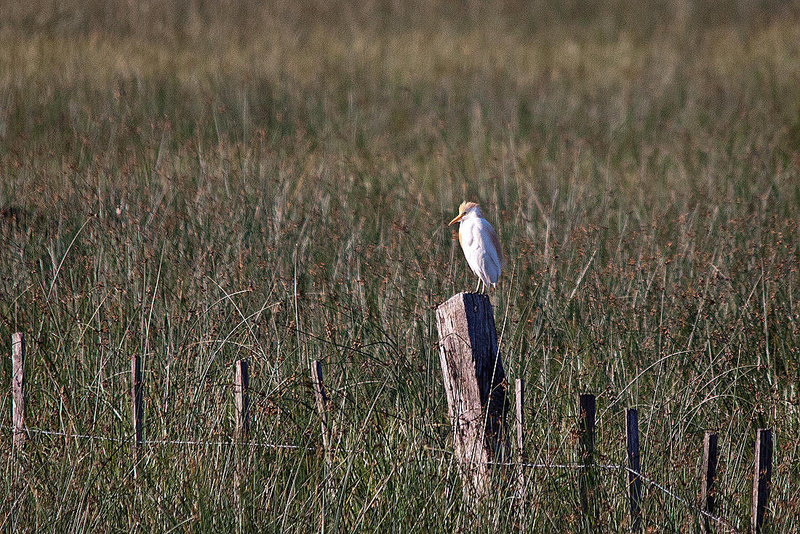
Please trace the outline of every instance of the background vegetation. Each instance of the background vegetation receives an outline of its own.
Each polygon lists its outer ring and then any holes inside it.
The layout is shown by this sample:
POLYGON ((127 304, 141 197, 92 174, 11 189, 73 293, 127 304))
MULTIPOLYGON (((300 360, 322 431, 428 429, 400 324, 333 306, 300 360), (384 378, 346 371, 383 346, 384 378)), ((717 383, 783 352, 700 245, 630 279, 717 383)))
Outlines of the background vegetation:
MULTIPOLYGON (((535 462, 575 462, 576 394, 589 391, 599 394, 598 450, 604 463, 623 463, 624 407, 639 407, 644 473, 696 504, 701 441, 705 428, 721 431, 720 514, 737 530, 748 529, 755 428, 772 425, 777 437, 770 515, 776 532, 800 529, 800 412, 798 405, 800 158, 800 7, 796 3, 723 1, 339 2, 41 0, 4 3, 0 17, 0 337, 6 354, 14 330, 28 333, 29 427, 68 435, 33 435, 18 471, 11 455, 11 400, 4 385, 1 396, 2 528, 59 531, 177 530, 358 531, 574 531, 580 527, 576 474, 569 470, 531 471, 529 501, 514 515, 511 491, 501 491, 496 506, 472 508, 462 504, 438 362, 434 307, 475 284, 447 222, 464 198, 479 201, 500 235, 510 262, 493 299, 507 373, 528 382, 528 456, 535 462), (227 445, 151 444, 145 447, 144 475, 134 482, 130 454, 129 355, 144 355, 146 440, 231 441, 233 364, 240 357, 251 361, 253 441, 302 447, 239 449, 246 463, 241 507, 234 504, 233 467, 237 449, 227 445), (336 429, 333 468, 326 469, 307 371, 311 359, 324 360, 336 429), (121 440, 75 438, 85 434, 121 440)), ((695 530, 698 512, 645 485, 643 523, 651 531, 695 530)), ((624 472, 608 471, 600 478, 601 531, 627 528, 624 472)), ((0 383, 10 384, 10 358, 2 358, 0 383)))

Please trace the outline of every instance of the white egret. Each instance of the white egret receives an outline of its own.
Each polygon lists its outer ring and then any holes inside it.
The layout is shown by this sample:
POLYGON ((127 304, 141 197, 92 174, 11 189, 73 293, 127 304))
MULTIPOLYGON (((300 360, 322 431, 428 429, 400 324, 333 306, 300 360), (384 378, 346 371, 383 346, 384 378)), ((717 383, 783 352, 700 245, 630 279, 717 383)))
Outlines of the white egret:
POLYGON ((479 282, 475 292, 479 292, 482 282, 486 293, 490 284, 495 285, 500 275, 504 260, 499 240, 492 226, 484 217, 478 204, 473 202, 463 202, 459 207, 459 213, 449 224, 460 223, 458 236, 463 252, 472 271, 478 276, 479 282))

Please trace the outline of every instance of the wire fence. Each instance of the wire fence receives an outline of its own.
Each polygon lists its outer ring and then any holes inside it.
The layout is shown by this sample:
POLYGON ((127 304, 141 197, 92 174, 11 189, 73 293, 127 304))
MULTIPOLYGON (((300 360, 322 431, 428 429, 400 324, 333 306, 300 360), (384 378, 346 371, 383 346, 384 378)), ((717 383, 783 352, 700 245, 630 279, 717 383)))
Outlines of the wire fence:
MULTIPOLYGON (((131 358, 133 428, 131 432, 112 436, 87 433, 76 433, 35 428, 25 425, 24 394, 24 336, 17 332, 12 339, 14 370, 12 379, 13 411, 13 426, 0 424, 0 429, 9 432, 15 439, 20 433, 30 437, 37 435, 58 438, 115 443, 118 448, 127 444, 134 448, 134 477, 141 447, 172 446, 286 450, 315 453, 324 452, 327 466, 332 466, 337 456, 370 454, 371 450, 338 446, 331 444, 328 423, 328 404, 321 366, 317 361, 312 362, 313 391, 323 436, 322 445, 313 445, 309 439, 305 444, 279 443, 248 439, 248 396, 250 392, 246 360, 238 360, 233 387, 236 407, 236 433, 223 439, 143 439, 142 408, 142 381, 139 369, 139 356, 134 354, 131 358)), ((520 472, 534 470, 549 471, 553 470, 576 471, 590 469, 623 472, 628 476, 632 516, 639 520, 640 483, 644 483, 698 516, 713 522, 727 532, 739 532, 729 522, 716 515, 711 499, 702 507, 656 480, 639 471, 638 417, 636 409, 626 411, 627 450, 629 465, 597 463, 593 459, 596 404, 594 395, 582 393, 579 397, 580 410, 579 425, 579 457, 585 463, 532 463, 521 461, 487 462, 492 466, 511 468, 520 472)), ((756 463, 756 482, 759 488, 757 505, 763 510, 766 506, 772 458, 772 429, 759 429, 756 451, 757 462, 759 457, 761 436, 766 437, 766 475, 761 475, 760 464, 756 463), (762 477, 767 488, 762 497, 760 486, 762 477)), ((456 452, 440 449, 426 449, 426 455, 419 460, 432 462, 459 461, 463 464, 475 465, 471 460, 460 455, 456 452)), ((523 450, 523 405, 518 401, 517 410, 518 454, 523 450)), ((713 484, 716 461, 716 437, 714 437, 714 468, 703 476, 703 495, 706 495, 706 484, 713 484)), ((517 380, 517 398, 522 399, 522 382, 517 380)), ((704 453, 704 471, 708 449, 707 444, 704 453)), ((483 446, 483 440, 475 442, 472 446, 483 446)))
MULTIPOLYGON (((165 439, 161 440, 143 440, 141 445, 149 445, 153 446, 164 445, 211 446, 260 447, 266 448, 316 451, 317 447, 287 444, 278 444, 265 442, 249 441, 240 441, 232 440, 226 441, 220 440, 216 441, 196 440, 174 440, 165 439)), ((24 431, 27 434, 45 435, 47 436, 112 442, 119 443, 134 443, 134 436, 126 437, 114 437, 75 433, 52 431, 34 428, 26 427, 24 431)), ((0 425, 0 428, 13 431, 13 427, 6 425, 0 425)))
MULTIPOLYGON (((624 465, 591 463, 591 468, 610 471, 623 471, 638 477, 644 482, 663 493, 693 512, 707 518, 721 526, 728 532, 740 532, 724 519, 705 510, 653 479, 624 465)), ((216 447, 249 447, 290 450, 300 450, 310 452, 316 452, 320 448, 311 446, 253 441, 219 440, 215 441, 195 440, 143 440, 141 444, 152 446, 174 445, 216 447)), ((121 443, 134 443, 133 436, 127 438, 53 431, 26 427, 24 433, 71 439, 75 439, 121 443)), ((491 466, 540 470, 578 470, 586 468, 586 465, 576 463, 572 464, 513 462, 489 462, 491 466)), ((353 454, 367 454, 366 450, 339 448, 333 447, 330 452, 353 454)), ((8 425, 0 425, 1 429, 13 432, 14 428, 8 425)), ((439 457, 432 460, 440 461, 445 458, 439 457)), ((453 454, 448 454, 449 459, 453 458, 453 454)))

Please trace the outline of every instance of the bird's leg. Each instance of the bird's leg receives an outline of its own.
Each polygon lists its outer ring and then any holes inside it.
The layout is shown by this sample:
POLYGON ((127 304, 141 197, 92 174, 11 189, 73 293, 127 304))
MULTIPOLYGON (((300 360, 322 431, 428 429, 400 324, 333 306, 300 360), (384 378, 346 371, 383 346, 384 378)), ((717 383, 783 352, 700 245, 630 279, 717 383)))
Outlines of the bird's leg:
POLYGON ((479 293, 480 291, 478 290, 480 290, 482 279, 481 281, 480 277, 479 277, 478 283, 475 290, 475 293, 479 293))

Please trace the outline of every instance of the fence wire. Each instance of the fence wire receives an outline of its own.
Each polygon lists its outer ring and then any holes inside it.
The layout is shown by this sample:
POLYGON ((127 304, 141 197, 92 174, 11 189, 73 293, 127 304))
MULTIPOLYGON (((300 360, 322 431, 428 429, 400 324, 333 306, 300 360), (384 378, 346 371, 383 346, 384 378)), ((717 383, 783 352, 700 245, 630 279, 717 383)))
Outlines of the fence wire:
MULTIPOLYGON (((552 469, 567 470, 579 470, 586 467, 615 471, 624 471, 638 477, 650 486, 660 491, 681 504, 686 508, 711 520, 720 525, 730 532, 740 532, 727 521, 698 507, 653 479, 624 465, 612 464, 601 464, 593 463, 588 466, 580 464, 560 464, 516 462, 489 462, 490 465, 513 468, 536 469, 548 470, 552 469)), ((226 446, 268 448, 273 449, 300 450, 310 452, 316 452, 320 448, 309 446, 253 441, 215 441, 193 440, 143 440, 142 444, 151 446, 172 445, 219 447, 226 446)), ((133 443, 133 437, 115 437, 85 434, 77 434, 25 427, 25 433, 67 438, 122 443, 133 443)), ((331 453, 364 454, 368 452, 364 450, 339 448, 332 448, 331 453)), ((0 425, 1 429, 14 431, 13 427, 6 425, 0 425)), ((444 458, 436 458, 437 462, 444 458)))

